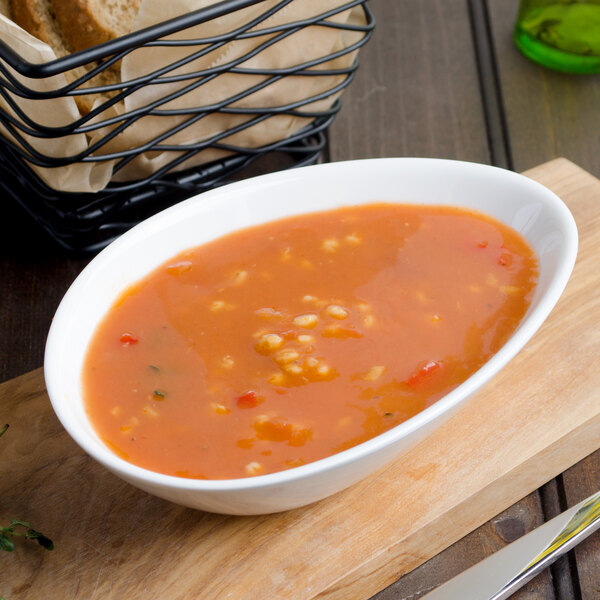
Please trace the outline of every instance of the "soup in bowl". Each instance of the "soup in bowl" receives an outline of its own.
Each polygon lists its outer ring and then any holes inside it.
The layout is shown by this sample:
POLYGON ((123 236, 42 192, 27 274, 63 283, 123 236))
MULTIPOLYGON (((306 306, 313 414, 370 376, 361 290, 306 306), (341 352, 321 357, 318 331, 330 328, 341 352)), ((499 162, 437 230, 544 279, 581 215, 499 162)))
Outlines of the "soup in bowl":
POLYGON ((424 438, 513 357, 545 319, 564 288, 574 262, 578 238, 573 220, 563 203, 550 191, 520 175, 481 165, 429 159, 378 159, 316 166, 260 177, 208 192, 165 211, 132 229, 95 258, 70 288, 58 310, 47 343, 45 373, 50 398, 62 424, 83 449, 116 474, 150 493, 195 508, 235 514, 269 513, 317 501, 361 479, 424 438))

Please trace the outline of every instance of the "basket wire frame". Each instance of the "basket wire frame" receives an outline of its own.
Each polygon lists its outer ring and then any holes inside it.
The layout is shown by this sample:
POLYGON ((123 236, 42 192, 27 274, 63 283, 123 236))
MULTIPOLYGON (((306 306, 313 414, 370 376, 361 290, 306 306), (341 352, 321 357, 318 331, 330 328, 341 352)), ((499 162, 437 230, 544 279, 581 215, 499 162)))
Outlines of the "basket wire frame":
POLYGON ((260 27, 261 23, 294 0, 282 0, 247 23, 223 35, 199 39, 162 39, 169 35, 251 5, 260 5, 265 0, 225 0, 206 9, 202 9, 88 49, 42 64, 28 63, 0 40, 0 94, 14 114, 0 108, 0 122, 14 138, 0 137, 0 187, 23 207, 62 247, 70 251, 95 252, 141 220, 160 210, 195 194, 232 181, 237 173, 264 156, 285 156, 286 167, 307 165, 317 161, 325 145, 325 133, 340 108, 339 98, 326 110, 301 110, 306 105, 338 94, 351 82, 358 66, 358 58, 346 69, 318 69, 319 65, 354 51, 369 41, 375 22, 366 0, 352 0, 312 18, 275 27, 260 27), (72 164, 115 160, 114 174, 144 151, 173 153, 173 159, 149 176, 135 181, 113 182, 98 193, 69 193, 57 191, 45 184, 29 165, 54 168, 72 164), (358 41, 329 55, 284 69, 251 69, 240 66, 253 56, 307 26, 324 27, 361 33, 358 41), (147 47, 189 47, 187 55, 138 79, 101 86, 81 87, 100 73, 142 46, 147 47), (290 104, 267 108, 235 106, 240 100, 290 75, 304 77, 340 76, 341 81, 329 90, 290 104), (69 123, 52 127, 35 122, 19 106, 14 98, 43 99, 109 93, 109 97, 99 106, 69 123), (265 76, 261 82, 215 104, 181 109, 161 108, 166 104, 211 81, 223 73, 265 76), (239 147, 223 140, 276 115, 286 115, 312 119, 308 125, 290 137, 256 148, 239 147), (160 117, 181 117, 183 121, 143 144, 116 152, 101 152, 104 146, 128 127, 149 115, 160 117), (164 140, 214 113, 247 116, 246 121, 198 143, 174 145, 164 140), (45 154, 34 148, 24 137, 53 138, 77 134, 90 135, 103 127, 111 127, 110 131, 77 155, 58 157, 45 154), (250 52, 217 67, 178 74, 171 73, 234 40, 268 36, 250 52), (107 118, 103 111, 144 86, 166 85, 181 82, 182 87, 161 97, 144 107, 107 118), (39 91, 27 87, 11 70, 31 79, 43 79, 84 65, 91 70, 59 89, 39 91), (176 173, 171 172, 175 167, 207 148, 228 152, 225 158, 176 173), (360 6, 365 14, 365 25, 337 23, 328 19, 343 11, 360 6))

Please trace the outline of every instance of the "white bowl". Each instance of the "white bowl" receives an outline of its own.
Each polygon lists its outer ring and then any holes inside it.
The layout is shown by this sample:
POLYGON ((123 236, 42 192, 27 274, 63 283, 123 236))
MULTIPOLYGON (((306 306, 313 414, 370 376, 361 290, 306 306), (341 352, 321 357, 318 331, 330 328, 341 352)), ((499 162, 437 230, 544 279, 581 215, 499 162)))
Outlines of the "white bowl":
POLYGON ((47 388, 54 410, 67 431, 84 450, 116 475, 152 494, 189 507, 230 514, 256 514, 282 511, 311 503, 348 487, 376 470, 428 435, 513 358, 545 320, 565 287, 575 260, 577 249, 577 230, 570 212, 557 196, 536 182, 515 173, 484 165, 434 159, 390 158, 326 164, 267 175, 206 192, 166 210, 133 228, 99 254, 73 283, 58 308, 48 336, 45 357, 45 375, 47 388), (465 382, 430 407, 396 427, 360 445, 327 458, 286 471, 250 478, 227 480, 196 480, 164 475, 128 463, 111 452, 99 439, 88 419, 82 399, 80 374, 86 348, 99 322, 122 290, 179 252, 238 229, 296 214, 377 201, 428 204, 447 204, 476 209, 494 217, 518 230, 536 251, 540 261, 540 276, 535 296, 522 323, 500 351, 465 382))

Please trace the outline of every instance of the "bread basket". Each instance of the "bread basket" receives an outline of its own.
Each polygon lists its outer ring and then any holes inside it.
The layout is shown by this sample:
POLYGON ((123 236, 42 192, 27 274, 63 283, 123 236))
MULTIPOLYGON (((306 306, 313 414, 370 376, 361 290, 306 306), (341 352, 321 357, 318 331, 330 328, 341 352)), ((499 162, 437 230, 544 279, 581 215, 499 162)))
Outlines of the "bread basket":
POLYGON ((23 207, 65 249, 77 252, 94 252, 147 216, 190 196, 243 176, 251 165, 254 173, 315 163, 325 145, 325 132, 340 107, 340 93, 351 81, 358 64, 357 53, 373 33, 374 20, 365 0, 339 1, 334 9, 302 19, 269 26, 271 17, 299 0, 225 0, 72 54, 39 64, 27 60, 5 39, 0 39, 0 128, 0 187, 23 207), (256 60, 276 43, 282 43, 305 30, 342 32, 348 42, 328 52, 290 66, 266 65, 256 60), (90 85, 90 80, 106 69, 125 63, 137 52, 158 52, 167 57, 176 48, 176 60, 149 69, 145 75, 107 85, 90 85), (110 183, 96 192, 65 191, 49 184, 40 173, 63 173, 67 182, 71 168, 110 165, 110 183), (92 111, 50 124, 27 110, 49 101, 71 101, 84 95, 97 95, 92 111), (267 101, 262 105, 253 102, 258 92, 288 81, 301 89, 303 81, 327 77, 335 84, 290 102, 267 101), (251 86, 238 85, 226 98, 204 104, 196 100, 218 77, 251 80, 251 86), (237 143, 253 127, 278 123, 276 119, 296 119, 296 129, 251 143, 237 143), (114 144, 155 117, 170 125, 148 139, 124 148, 114 144), (199 69, 190 66, 200 57, 251 39, 245 52, 235 51, 228 60, 199 69), (228 15, 252 9, 252 18, 228 31, 202 37, 193 36, 198 31, 210 31, 211 23, 220 24, 228 15), (184 133, 205 120, 220 118, 226 126, 199 139, 188 140, 184 133), (138 161, 150 162, 158 155, 163 161, 136 178, 119 177, 138 161), (78 135, 88 140, 82 150, 61 155, 54 148, 78 135), (86 73, 58 87, 44 84, 83 65, 86 73), (335 18, 346 11, 360 11, 360 22, 335 18), (149 91, 145 104, 132 107, 131 99, 149 91), (184 99, 194 93, 193 102, 184 99))

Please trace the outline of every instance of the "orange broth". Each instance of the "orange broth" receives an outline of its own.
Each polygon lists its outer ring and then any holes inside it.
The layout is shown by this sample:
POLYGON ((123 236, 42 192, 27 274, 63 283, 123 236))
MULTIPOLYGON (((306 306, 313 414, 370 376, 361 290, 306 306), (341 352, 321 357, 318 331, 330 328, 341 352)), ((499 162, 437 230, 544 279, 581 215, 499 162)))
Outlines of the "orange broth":
POLYGON ((190 478, 216 479, 244 477, 279 471, 314 461, 354 446, 396 426, 438 400, 470 376, 502 346, 524 317, 539 275, 537 257, 518 233, 485 215, 453 207, 373 204, 293 217, 239 231, 178 255, 124 292, 101 323, 88 349, 83 372, 83 390, 88 414, 99 435, 114 452, 130 462, 154 471, 190 478))

